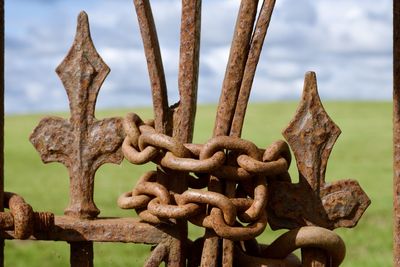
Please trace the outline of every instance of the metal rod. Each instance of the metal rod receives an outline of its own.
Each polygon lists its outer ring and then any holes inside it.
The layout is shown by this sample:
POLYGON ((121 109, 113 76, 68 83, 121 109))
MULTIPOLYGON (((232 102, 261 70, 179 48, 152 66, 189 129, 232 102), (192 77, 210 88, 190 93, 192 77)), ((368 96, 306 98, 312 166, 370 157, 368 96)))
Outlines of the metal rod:
POLYGON ((231 130, 231 135, 240 137, 244 121, 246 111, 251 90, 254 78, 264 42, 270 22, 272 14, 275 4, 275 0, 264 0, 261 9, 260 14, 257 20, 254 32, 252 37, 250 49, 248 57, 246 63, 240 89, 233 120, 231 130))
POLYGON ((393 177, 393 192, 394 196, 393 203, 394 222, 393 233, 393 263, 396 267, 400 266, 400 0, 394 0, 393 3, 393 148, 394 152, 393 165, 394 170, 393 177))
MULTIPOLYGON (((275 4, 275 0, 265 0, 262 5, 253 34, 251 41, 250 50, 248 54, 240 87, 232 121, 230 132, 230 136, 240 137, 242 130, 245 114, 257 66, 266 34, 272 14, 273 9, 275 4)), ((233 259, 234 248, 233 243, 224 240, 223 246, 223 266, 232 266, 234 262, 230 262, 229 259, 233 259)), ((234 197, 235 193, 235 183, 227 180, 225 192, 228 197, 234 197)))
MULTIPOLYGON (((135 243, 156 244, 161 243, 166 236, 170 236, 176 235, 176 229, 172 229, 167 225, 162 225, 154 226, 150 224, 142 222, 135 218, 97 218, 94 220, 88 220, 69 217, 71 216, 55 216, 54 225, 47 227, 43 230, 34 229, 34 233, 31 235, 30 240, 38 240, 47 241, 54 240, 70 242, 81 242, 85 241, 102 242, 114 242, 135 243)), ((2 238, 7 239, 15 239, 17 238, 13 230, 0 232, 2 238)))
POLYGON ((91 242, 72 242, 74 243, 70 243, 70 266, 73 267, 93 267, 93 243, 91 242))
POLYGON ((160 266, 160 264, 164 261, 166 256, 168 253, 168 249, 167 245, 163 244, 159 244, 152 250, 151 254, 144 264, 144 267, 149 267, 160 266))
POLYGON ((218 262, 219 246, 219 238, 215 233, 213 230, 206 230, 204 237, 203 252, 202 250, 201 261, 200 267, 214 267, 219 266, 217 260, 218 262))
POLYGON ((327 253, 323 250, 316 248, 303 248, 301 249, 302 259, 302 266, 305 267, 331 267, 332 265, 328 259, 329 259, 327 253))
MULTIPOLYGON (((197 95, 199 68, 200 35, 201 25, 201 0, 182 0, 181 30, 180 45, 180 59, 178 85, 179 85, 180 103, 174 111, 173 118, 173 138, 184 143, 188 143, 192 142, 197 101, 197 95)), ((180 266, 186 266, 187 245, 186 243, 188 232, 187 220, 181 219, 176 221, 175 228, 179 236, 173 236, 171 240, 168 259, 167 266, 171 267, 180 266)), ((187 183, 186 174, 167 171, 172 179, 169 187, 172 192, 181 193, 188 189, 187 183)))
POLYGON ((175 114, 173 115, 179 120, 179 124, 174 127, 174 135, 182 141, 188 143, 192 142, 196 110, 197 102, 198 77, 199 73, 199 61, 201 26, 201 0, 182 0, 181 36, 180 45, 180 53, 179 74, 178 81, 180 98, 180 102, 175 114))
MULTIPOLYGON (((0 67, 1 65, 0 78, 0 136, 1 134, 0 143, 0 201, 0 211, 4 210, 3 202, 4 196, 4 29, 5 25, 4 14, 4 0, 0 0, 0 6, 1 10, 0 11, 1 21, 0 32, 1 30, 0 37, 0 67)), ((0 238, 0 267, 4 267, 4 240, 0 238)))
MULTIPOLYGON (((268 0, 264 1, 260 11, 252 38, 250 48, 246 62, 242 81, 240 86, 239 93, 235 108, 230 131, 230 136, 240 137, 241 135, 244 119, 249 97, 257 66, 266 34, 272 14, 275 2, 275 0, 268 0)), ((223 266, 233 266, 234 245, 232 241, 224 240, 223 245, 223 266)), ((225 191, 226 196, 230 197, 234 197, 235 193, 235 183, 227 180, 225 191)))
MULTIPOLYGON (((227 66, 221 92, 214 129, 214 136, 225 135, 229 135, 231 125, 235 110, 236 103, 249 50, 251 37, 254 23, 256 17, 258 1, 250 0, 242 0, 239 11, 227 66)), ((218 238, 213 236, 211 231, 207 230, 202 254, 203 254, 201 266, 214 266, 218 257, 205 257, 204 255, 214 254, 218 249, 218 238), (209 262, 211 259, 215 261, 211 265, 209 262)), ((224 240, 223 245, 223 258, 227 259, 233 256, 234 251, 232 241, 224 240)), ((210 180, 209 190, 214 192, 217 187, 223 188, 219 184, 218 178, 212 176, 210 180)), ((231 266, 232 262, 223 259, 224 267, 231 266)))
POLYGON ((157 132, 168 134, 171 130, 171 125, 168 125, 170 114, 170 110, 168 104, 167 89, 163 65, 156 29, 149 0, 134 0, 134 4, 135 6, 146 56, 152 91, 153 105, 154 113, 158 115, 155 118, 155 128, 157 132))
POLYGON ((217 111, 217 116, 214 131, 214 136, 223 135, 228 135, 230 131, 231 125, 235 110, 236 104, 249 51, 251 38, 253 27, 257 12, 257 7, 258 1, 250 0, 242 0, 238 17, 236 22, 235 31, 231 47, 230 53, 223 83, 222 90, 217 111))

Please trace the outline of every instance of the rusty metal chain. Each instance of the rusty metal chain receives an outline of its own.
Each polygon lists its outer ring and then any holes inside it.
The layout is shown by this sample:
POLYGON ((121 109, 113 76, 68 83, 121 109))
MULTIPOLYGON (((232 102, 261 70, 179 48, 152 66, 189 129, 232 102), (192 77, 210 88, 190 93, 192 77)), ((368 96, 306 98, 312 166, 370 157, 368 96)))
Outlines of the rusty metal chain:
POLYGON ((14 193, 8 192, 4 192, 4 202, 5 208, 9 208, 10 212, 0 212, 0 229, 5 230, 13 230, 16 238, 21 239, 26 239, 30 237, 34 230, 39 231, 44 231, 54 225, 54 214, 49 212, 34 212, 31 206, 20 196, 14 193))
POLYGON ((287 144, 283 141, 277 141, 265 150, 259 149, 254 143, 237 137, 219 136, 213 138, 203 145, 193 144, 183 144, 164 134, 156 133, 152 121, 144 122, 137 114, 129 113, 124 120, 123 124, 126 136, 122 146, 122 150, 127 160, 134 164, 144 164, 151 161, 166 169, 187 173, 189 189, 181 194, 172 193, 160 182, 165 174, 161 170, 146 173, 141 177, 132 191, 122 194, 118 200, 118 207, 125 209, 135 209, 142 220, 153 224, 166 223, 173 223, 177 219, 185 219, 201 227, 212 229, 221 237, 233 240, 246 240, 257 237, 265 228, 267 223, 267 216, 266 207, 268 198, 266 176, 286 175, 290 163, 291 157, 287 144), (220 178, 238 183, 237 196, 230 198, 221 193, 199 190, 207 186, 210 174, 220 178), (207 209, 211 210, 210 214, 205 213, 207 209), (189 174, 193 172, 195 176, 189 174))
POLYGON ((134 164, 144 164, 151 161, 166 168, 178 171, 200 173, 206 173, 218 176, 223 179, 235 180, 237 181, 249 179, 255 175, 270 176, 286 173, 291 160, 291 158, 288 145, 283 141, 277 141, 271 146, 264 150, 259 149, 254 143, 240 138, 229 136, 219 136, 212 138, 204 145, 182 144, 171 137, 160 133, 156 133, 151 123, 144 123, 137 114, 131 113, 126 116, 123 123, 126 134, 122 147, 125 158, 130 162, 134 164), (237 166, 233 165, 226 165, 226 150, 236 153, 237 166))
POLYGON ((346 253, 346 248, 342 239, 333 231, 323 228, 315 226, 304 226, 306 227, 295 228, 281 235, 273 242, 270 245, 260 244, 254 239, 243 242, 241 246, 236 245, 235 252, 235 259, 237 266, 304 266, 296 256, 292 252, 299 248, 311 248, 324 250, 329 259, 328 266, 337 267, 342 263, 346 253))
POLYGON ((262 6, 253 0, 242 0, 240 6, 212 138, 204 144, 188 144, 192 141, 196 106, 199 61, 201 1, 182 1, 182 18, 179 77, 178 82, 180 101, 172 106, 168 104, 167 89, 156 29, 149 1, 134 0, 147 60, 153 97, 154 121, 144 121, 134 113, 128 114, 125 119, 113 118, 99 120, 95 119, 95 105, 98 93, 109 69, 95 49, 91 39, 87 15, 82 11, 79 16, 76 37, 70 51, 56 71, 63 83, 70 101, 71 118, 67 120, 54 117, 43 118, 29 138, 45 163, 56 161, 63 163, 70 171, 70 202, 64 216, 58 217, 55 226, 53 213, 34 213, 32 207, 16 194, 5 192, 3 201, 10 212, 0 212, 0 228, 13 238, 25 239, 31 237, 46 240, 63 240, 71 243, 71 266, 93 266, 93 242, 113 241, 157 244, 145 266, 158 266, 163 260, 169 266, 214 266, 299 266, 300 262, 290 252, 302 247, 303 266, 338 266, 344 258, 345 250, 343 241, 333 232, 315 225, 330 229, 355 226, 371 201, 356 181, 348 180, 330 183, 324 182, 327 161, 340 130, 324 110, 318 95, 315 73, 307 72, 302 100, 294 118, 283 133, 296 158, 300 183, 292 184, 288 170, 291 160, 288 143, 281 141, 275 142, 264 150, 249 141, 240 138, 248 100, 262 46, 276 0, 263 1, 262 6), (154 226, 125 218, 96 218, 100 212, 93 199, 95 172, 104 163, 121 163, 124 157, 133 164, 157 163, 157 171, 145 173, 132 190, 120 196, 117 204, 124 209, 135 209, 142 221, 154 224, 171 224, 154 226), (265 228, 268 222, 272 229, 292 229, 268 246, 259 245, 255 239, 265 228), (187 221, 207 229, 204 237, 193 242, 188 239, 187 221), (201 252, 201 256, 187 257, 188 250, 201 252), (261 10, 257 19, 258 5, 261 10))
POLYGON ((181 194, 170 194, 164 186, 156 182, 159 172, 152 171, 144 174, 139 180, 134 189, 130 192, 123 194, 118 200, 119 207, 126 209, 135 209, 142 220, 155 224, 172 222, 176 219, 186 219, 196 225, 207 228, 213 229, 219 236, 236 240, 245 240, 256 237, 265 229, 267 222, 265 207, 267 199, 267 188, 265 182, 265 178, 257 175, 253 194, 255 198, 229 198, 220 193, 212 192, 196 189, 189 189, 181 194), (205 212, 207 205, 215 208, 209 216, 205 212), (245 223, 250 223, 245 227, 240 225, 236 218, 245 223))
POLYGON ((299 248, 305 248, 309 247, 322 249, 331 257, 331 266, 335 267, 341 265, 346 253, 346 248, 344 242, 339 235, 332 231, 321 227, 313 226, 306 226, 291 230, 278 237, 274 242, 267 246, 263 245, 260 252, 264 257, 273 258, 283 258, 292 252, 299 248))

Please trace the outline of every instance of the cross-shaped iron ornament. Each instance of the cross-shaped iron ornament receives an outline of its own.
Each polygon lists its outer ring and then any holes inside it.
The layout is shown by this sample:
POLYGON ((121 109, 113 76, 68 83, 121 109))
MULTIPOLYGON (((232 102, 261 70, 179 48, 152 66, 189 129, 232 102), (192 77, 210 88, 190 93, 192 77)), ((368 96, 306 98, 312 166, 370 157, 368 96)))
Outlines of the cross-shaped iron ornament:
POLYGON ((95 119, 95 106, 99 90, 110 70, 96 51, 91 39, 87 14, 82 11, 78 18, 77 31, 74 42, 69 52, 61 64, 57 68, 56 70, 68 94, 71 116, 69 120, 57 117, 49 117, 42 119, 31 135, 30 140, 39 153, 44 163, 55 162, 63 163, 68 168, 70 179, 70 202, 65 211, 66 215, 78 218, 95 218, 100 212, 93 201, 94 187, 94 178, 96 170, 104 163, 114 163, 118 164, 124 159, 120 149, 124 137, 121 118, 111 118, 100 120, 95 119))
POLYGON ((269 201, 268 210, 269 222, 273 230, 282 228, 291 229, 308 225, 313 225, 331 229, 339 227, 354 227, 371 202, 356 180, 343 180, 325 184, 325 173, 328 159, 334 144, 341 132, 337 125, 332 121, 324 109, 318 95, 316 76, 314 72, 308 72, 305 77, 304 89, 302 99, 295 116, 283 133, 295 156, 299 173, 299 184, 293 184, 288 181, 284 181, 278 177, 271 177, 269 181, 269 201))

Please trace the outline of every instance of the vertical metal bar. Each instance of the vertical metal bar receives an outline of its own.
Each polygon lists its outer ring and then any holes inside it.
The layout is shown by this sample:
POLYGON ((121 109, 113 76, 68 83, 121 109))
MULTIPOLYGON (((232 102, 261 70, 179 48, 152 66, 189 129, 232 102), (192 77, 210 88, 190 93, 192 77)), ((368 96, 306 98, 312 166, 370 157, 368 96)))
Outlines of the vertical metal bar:
MULTIPOLYGON (((180 103, 174 111, 173 118, 173 138, 183 143, 188 143, 192 142, 196 109, 199 67, 200 34, 201 28, 201 0, 182 0, 181 30, 180 43, 180 56, 178 84, 179 84, 180 103)), ((186 266, 186 260, 187 250, 186 243, 188 231, 187 220, 182 219, 176 221, 176 228, 179 236, 173 238, 170 247, 167 265, 169 267, 182 266, 186 266)), ((171 179, 170 190, 177 193, 181 193, 187 190, 187 185, 186 174, 171 172, 171 176, 175 179, 171 179)))
MULTIPOLYGON (((257 12, 258 0, 242 0, 239 11, 227 66, 221 92, 214 129, 214 136, 229 135, 232 122, 235 110, 244 71, 250 47, 250 42, 257 12)), ((217 236, 213 235, 213 231, 207 229, 202 255, 201 267, 213 267, 217 265, 218 253, 218 248, 219 244, 217 236)), ((232 261, 234 250, 234 245, 232 241, 228 240, 223 240, 222 267, 229 267, 233 265, 232 261)), ((223 192, 222 186, 217 184, 220 183, 217 177, 210 177, 209 191, 223 192)), ((235 185, 230 185, 228 191, 224 192, 229 196, 233 194, 232 189, 235 185)))
POLYGON ((233 118, 230 133, 231 136, 236 136, 240 137, 243 125, 248 102, 259 59, 270 22, 272 14, 275 4, 275 0, 264 0, 256 24, 252 38, 251 43, 250 49, 246 63, 241 84, 233 118))
POLYGON ((217 115, 214 130, 214 136, 223 135, 228 135, 230 131, 231 126, 234 115, 237 100, 250 47, 250 42, 253 30, 253 27, 257 12, 258 0, 242 0, 238 17, 236 22, 235 31, 232 43, 229 57, 224 79, 223 81, 222 90, 217 111, 217 115))
MULTIPOLYGON (((258 0, 256 1, 242 1, 237 22, 235 28, 235 34, 233 39, 229 58, 226 72, 223 83, 221 96, 218 108, 216 121, 214 131, 214 135, 229 135, 231 130, 233 118, 234 118, 238 97, 242 82, 242 78, 246 67, 246 63, 248 59, 252 34, 257 11, 258 0)), ((227 239, 223 239, 222 248, 222 267, 233 267, 234 249, 234 242, 227 239)), ((236 184, 235 182, 227 181, 225 187, 225 195, 230 198, 234 197, 236 184)))
MULTIPOLYGON (((316 248, 302 248, 302 267, 331 267, 330 260, 331 262, 331 257, 323 250, 316 248)), ((320 188, 325 182, 324 177, 319 177, 318 173, 322 173, 317 171, 313 170, 314 172, 307 175, 307 167, 298 164, 298 167, 300 175, 300 184, 304 183, 304 186, 311 189, 315 192, 319 192, 320 188)), ((304 93, 302 101, 306 101, 307 97, 312 97, 312 93, 316 98, 317 96, 317 85, 316 74, 313 72, 308 72, 305 77, 304 86, 304 92, 312 92, 311 94, 308 95, 304 93)), ((332 138, 336 139, 340 133, 340 129, 337 128, 336 130, 332 127, 330 127, 330 134, 332 138)), ((307 155, 300 153, 296 148, 295 150, 289 140, 289 145, 291 146, 293 151, 297 158, 307 158, 307 155)), ((320 165, 326 167, 326 163, 328 159, 327 156, 320 156, 322 164, 320 165)), ((289 139, 288 134, 290 131, 286 133, 290 126, 285 129, 283 134, 288 141, 289 139)), ((313 145, 307 144, 308 150, 312 150, 313 145)), ((317 128, 321 129, 320 125, 313 123, 317 128)), ((313 158, 308 161, 313 162, 317 161, 313 158)), ((313 101, 314 105, 317 101, 313 101)), ((330 152, 327 153, 328 157, 330 152)), ((296 134, 300 134, 297 131, 296 134)), ((329 123, 325 124, 328 125, 329 123)))
POLYGON ((305 267, 331 267, 330 261, 328 256, 326 252, 323 250, 316 248, 303 248, 302 250, 301 248, 302 262, 302 266, 305 267))
POLYGON ((180 52, 179 73, 178 82, 180 98, 180 102, 174 115, 175 119, 179 121, 179 124, 175 123, 173 135, 180 139, 180 141, 189 143, 192 142, 195 118, 197 102, 198 76, 199 72, 199 58, 200 46, 201 24, 201 0, 182 0, 182 9, 180 47, 180 52))
POLYGON ((138 19, 145 52, 151 84, 153 103, 153 107, 155 115, 155 128, 157 132, 162 133, 169 134, 171 129, 171 125, 169 125, 170 117, 170 110, 168 104, 167 89, 164 71, 160 49, 155 25, 150 3, 149 0, 134 0, 134 3, 138 19))
MULTIPOLYGON (((234 108, 233 117, 231 121, 230 136, 240 137, 242 129, 245 114, 250 93, 258 62, 266 34, 272 14, 273 9, 275 4, 275 0, 265 0, 262 5, 261 9, 251 40, 251 44, 246 57, 244 57, 245 63, 243 71, 243 77, 236 89, 239 88, 238 94, 234 108)), ((224 239, 223 242, 223 248, 222 263, 223 267, 228 267, 233 266, 234 250, 234 244, 232 241, 224 239)), ((228 197, 234 197, 236 184, 235 182, 228 181, 226 182, 225 195, 228 197)), ((249 29, 253 30, 252 27, 249 29)))
MULTIPOLYGON (((3 211, 4 207, 3 208, 4 188, 4 29, 5 25, 4 14, 4 0, 0 0, 0 11, 1 21, 0 32, 1 30, 0 37, 0 67, 1 65, 0 78, 0 136, 1 134, 0 143, 0 201, 0 211, 3 211)), ((0 238, 0 267, 4 267, 4 240, 0 238)))
POLYGON ((74 243, 70 243, 70 266, 73 267, 93 267, 93 242, 72 242, 74 243))
POLYGON ((393 165, 394 170, 393 177, 393 192, 394 196, 393 203, 394 222, 393 233, 393 263, 396 267, 400 266, 400 0, 393 0, 393 148, 394 152, 393 165))

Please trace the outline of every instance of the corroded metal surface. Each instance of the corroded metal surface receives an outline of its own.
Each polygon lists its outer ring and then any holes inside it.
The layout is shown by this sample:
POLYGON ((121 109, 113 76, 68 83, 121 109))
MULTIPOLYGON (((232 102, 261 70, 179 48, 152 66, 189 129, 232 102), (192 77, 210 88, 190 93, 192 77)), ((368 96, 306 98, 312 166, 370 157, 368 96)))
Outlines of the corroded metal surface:
POLYGON ((36 231, 44 231, 54 225, 54 214, 47 212, 34 212, 31 206, 20 196, 16 194, 8 192, 4 192, 4 206, 11 211, 9 212, 0 212, 0 229, 13 231, 13 236, 18 239, 27 239, 36 231))
MULTIPOLYGON (((325 184, 325 173, 328 159, 333 146, 341 131, 326 113, 318 96, 316 77, 315 73, 309 71, 305 78, 302 100, 292 121, 283 133, 294 153, 299 171, 299 184, 293 184, 288 181, 283 181, 278 177, 270 177, 269 183, 270 187, 269 202, 269 222, 273 230, 282 228, 295 229, 302 226, 313 225, 331 229, 339 227, 354 227, 371 202, 356 180, 345 180, 334 182, 330 184, 325 184)), ((320 250, 305 249, 302 254, 303 266, 329 266, 333 257, 320 250)))
MULTIPOLYGON (((94 179, 97 168, 106 163, 120 163, 123 158, 121 151, 121 145, 124 137, 120 118, 112 118, 100 120, 95 119, 95 106, 99 90, 109 72, 109 68, 98 54, 91 39, 87 14, 81 11, 78 18, 77 29, 74 42, 66 57, 56 70, 67 92, 69 100, 71 116, 69 121, 61 118, 53 117, 44 118, 35 129, 29 139, 41 155, 42 161, 46 163, 55 161, 63 164, 68 168, 70 179, 70 202, 65 211, 66 215, 78 218, 88 219, 95 218, 100 212, 94 202, 94 179)), ((91 242, 71 243, 71 266, 93 266, 93 246, 91 242)))
POLYGON ((70 246, 70 262, 71 266, 92 267, 94 266, 93 261, 93 247, 91 242, 75 242, 74 244, 70 246))
MULTIPOLYGON (((204 145, 181 144, 172 138, 165 135, 156 133, 151 124, 146 124, 135 114, 128 115, 124 122, 127 135, 123 147, 126 158, 133 162, 142 164, 152 161, 164 168, 180 171, 200 173, 197 178, 189 176, 189 184, 195 184, 196 188, 203 188, 207 183, 201 182, 202 177, 209 177, 217 170, 235 170, 229 172, 236 175, 222 177, 225 182, 239 182, 239 186, 235 195, 229 196, 218 192, 190 189, 181 194, 170 195, 169 191, 157 182, 160 175, 167 177, 168 173, 156 172, 143 176, 132 192, 128 192, 120 197, 119 204, 121 208, 135 208, 142 219, 151 223, 174 223, 174 219, 184 218, 196 225, 210 229, 204 243, 217 248, 205 254, 203 247, 202 264, 217 264, 218 259, 219 242, 213 241, 212 234, 231 240, 229 245, 223 244, 222 264, 232 264, 233 255, 229 254, 234 248, 232 241, 250 240, 260 234, 266 225, 261 212, 267 205, 266 179, 262 177, 268 177, 269 195, 270 202, 267 209, 272 215, 273 226, 295 228, 307 225, 319 225, 330 229, 342 226, 353 226, 369 203, 369 199, 355 181, 348 180, 326 185, 324 179, 326 164, 329 153, 340 131, 324 111, 317 95, 315 75, 309 72, 306 79, 303 101, 294 120, 285 133, 289 143, 298 142, 294 149, 301 177, 299 185, 291 184, 287 178, 287 170, 290 163, 290 155, 287 144, 282 141, 277 142, 265 150, 260 149, 250 142, 236 137, 217 136, 211 139, 204 145), (232 227, 237 218, 244 223, 254 223, 244 227, 232 227), (323 209, 324 214, 313 211, 319 202, 323 209), (210 215, 204 212, 206 207, 200 208, 204 203, 212 208, 210 215), (245 198, 237 198, 237 193, 245 198), (257 210, 254 215, 248 215, 257 210), (292 224, 286 226, 287 221, 292 224)), ((329 251, 323 241, 336 242, 328 237, 319 244, 333 260, 336 256, 329 251)), ((315 251, 305 250, 304 254, 311 252, 317 255, 315 251)), ((335 258, 334 262, 342 261, 335 258)))
MULTIPOLYGON (((201 0, 194 1, 183 1, 182 6, 181 29, 179 75, 178 81, 180 101, 174 105, 168 108, 168 100, 160 50, 152 13, 149 1, 134 1, 137 13, 147 60, 152 90, 154 113, 155 132, 163 134, 167 136, 172 136, 172 140, 177 140, 183 142, 191 142, 193 135, 195 113, 196 111, 199 62, 200 36, 201 0)), ((168 259, 160 258, 167 261, 168 266, 184 266, 186 259, 186 247, 183 241, 187 239, 187 221, 176 217, 175 226, 178 230, 179 236, 171 238, 168 259)), ((179 194, 187 189, 186 173, 182 173, 172 172, 168 169, 164 169, 169 179, 157 179, 160 184, 164 184, 171 192, 179 194)), ((155 251, 164 251, 160 249, 155 251)))
POLYGON ((169 174, 160 171, 148 173, 141 177, 132 191, 124 194, 119 198, 118 203, 121 208, 136 209, 143 220, 153 223, 173 223, 173 219, 185 218, 197 225, 211 229, 223 237, 236 240, 242 240, 256 237, 265 228, 266 222, 263 212, 266 206, 267 192, 264 176, 285 173, 288 167, 286 150, 280 145, 274 145, 263 151, 250 142, 236 137, 221 136, 212 138, 205 145, 196 145, 182 144, 170 137, 155 132, 150 125, 146 125, 135 115, 130 115, 125 119, 131 121, 136 118, 137 125, 132 124, 127 128, 127 135, 123 150, 127 159, 143 164, 152 161, 169 170, 189 172, 200 172, 197 177, 187 176, 189 186, 194 185, 195 189, 189 189, 181 194, 175 193, 171 195, 168 188, 156 182, 169 174), (224 181, 231 181, 242 182, 248 191, 242 190, 239 196, 230 198, 221 193, 203 190, 199 190, 207 185, 207 182, 201 182, 202 176, 206 178, 217 170, 230 169, 232 173, 247 173, 247 178, 237 175, 224 177, 224 181), (225 162, 224 150, 236 153, 236 166, 225 162), (237 216, 243 223, 251 223, 246 227, 233 227, 237 216), (204 213, 206 205, 214 207, 215 212, 208 215, 204 213), (263 155, 275 155, 268 161, 262 161, 263 155), (151 154, 146 153, 152 147, 151 151, 157 151, 157 153, 151 154), (146 159, 141 153, 149 155, 146 159))
MULTIPOLYGON (((4 50, 4 32, 5 28, 4 13, 4 0, 0 0, 0 24, 1 22, 0 31, 0 90, 0 201, 4 196, 4 137, 4 50)), ((4 240, 0 238, 0 267, 4 267, 4 240)), ((0 202, 0 212, 3 212, 4 208, 2 200, 0 202)))
MULTIPOLYGON (((53 225, 47 227, 45 232, 34 228, 33 234, 28 238, 32 240, 50 240, 72 242, 94 241, 95 242, 115 242, 134 243, 157 244, 163 241, 167 235, 173 235, 174 233, 166 225, 154 226, 142 222, 135 218, 97 218, 93 220, 87 220, 75 218, 67 216, 55 216, 53 225)), ((8 230, 1 235, 5 238, 8 239, 18 238, 14 231, 8 230)))
POLYGON ((197 102, 197 97, 199 66, 200 40, 201 16, 201 0, 183 0, 182 5, 181 32, 179 72, 178 83, 180 99, 178 105, 175 107, 173 121, 173 136, 174 136, 183 142, 192 142, 197 102))
POLYGON ((158 132, 169 134, 171 131, 172 126, 170 124, 170 110, 168 105, 167 90, 163 65, 156 29, 150 4, 149 0, 135 0, 134 3, 138 19, 146 57, 148 66, 148 70, 150 78, 154 112, 155 116, 155 127, 158 132))
POLYGON ((61 162, 68 168, 70 176, 70 203, 63 216, 54 216, 50 213, 37 213, 17 195, 5 194, 10 213, 0 213, 0 237, 11 239, 52 240, 69 242, 71 246, 71 266, 93 266, 93 242, 120 242, 143 243, 154 245, 145 266, 158 266, 164 262, 168 266, 338 266, 343 260, 346 251, 343 241, 330 228, 355 226, 370 202, 368 198, 356 181, 348 180, 325 184, 325 173, 328 157, 340 131, 325 112, 318 96, 315 73, 306 74, 303 98, 295 117, 283 133, 289 144, 280 139, 263 150, 250 141, 240 138, 247 105, 257 65, 276 0, 267 0, 258 6, 258 1, 248 0, 241 1, 212 137, 204 144, 192 144, 198 85, 201 13, 201 0, 182 0, 179 73, 178 82, 180 101, 172 106, 168 104, 167 89, 156 29, 149 0, 134 0, 148 66, 154 111, 154 120, 144 121, 136 114, 130 113, 125 118, 95 119, 95 105, 98 91, 110 70, 96 51, 90 37, 87 14, 83 12, 79 15, 75 41, 68 54, 57 70, 67 92, 70 104, 71 120, 52 117, 44 118, 29 138, 44 162, 61 162), (153 163, 158 167, 140 177, 135 187, 118 198, 118 207, 125 209, 135 209, 140 219, 124 218, 96 218, 100 212, 93 201, 95 172, 104 163, 120 163, 123 157, 133 164, 153 163), (255 238, 265 230, 268 221, 273 229, 284 228, 291 229, 269 245, 259 244, 255 238), (289 145, 294 152, 300 177, 299 184, 292 184, 288 170, 291 160, 289 145), (192 241, 188 239, 187 222, 206 229, 204 236, 192 241), (292 252, 299 248, 303 249, 301 262, 292 252))
MULTIPOLYGON (((319 227, 308 226, 289 231, 281 236, 263 250, 263 254, 272 258, 284 258, 291 252, 299 248, 318 248, 327 252, 327 254, 331 256, 332 260, 331 266, 339 266, 343 260, 346 252, 343 240, 335 233, 326 229, 319 227)), ((307 264, 302 266, 308 266, 307 264)))
POLYGON ((315 73, 306 73, 303 97, 295 117, 283 133, 293 150, 299 171, 299 184, 293 184, 289 182, 280 181, 279 177, 272 177, 269 184, 270 188, 269 201, 269 222, 273 229, 284 228, 290 229, 308 225, 314 225, 331 229, 339 227, 351 227, 355 226, 363 213, 371 202, 356 180, 344 180, 325 184, 325 172, 329 154, 341 130, 336 126, 326 113, 320 101, 318 94, 315 73))
POLYGON ((71 116, 70 120, 54 117, 44 118, 35 129, 29 139, 37 149, 44 163, 57 161, 63 163, 68 169, 70 177, 70 203, 64 214, 79 218, 92 218, 97 216, 100 212, 93 201, 95 173, 99 167, 105 163, 120 163, 123 158, 120 148, 123 140, 122 123, 119 118, 114 118, 99 120, 95 120, 95 104, 99 90, 108 73, 109 69, 95 50, 90 35, 87 14, 83 12, 79 15, 76 37, 74 43, 65 59, 57 69, 57 73, 60 77, 67 92, 70 104, 71 116))
MULTIPOLYGON (((220 98, 217 110, 213 136, 230 135, 240 138, 241 124, 238 128, 232 128, 233 121, 236 115, 236 120, 244 120, 244 113, 237 112, 238 98, 240 93, 247 90, 250 93, 252 79, 248 77, 252 66, 256 67, 261 50, 254 46, 252 41, 257 42, 262 46, 265 35, 262 33, 268 28, 268 24, 261 25, 265 16, 263 12, 269 3, 273 8, 274 1, 268 1, 264 2, 260 13, 259 20, 260 24, 257 24, 256 28, 253 32, 253 26, 256 19, 258 1, 244 0, 240 6, 231 47, 220 98)), ((212 191, 222 192, 228 197, 234 197, 235 193, 235 183, 231 181, 227 181, 225 186, 221 186, 220 176, 215 175, 210 177, 208 189, 212 191)), ((207 239, 214 239, 205 243, 203 250, 202 266, 216 266, 215 256, 212 261, 208 259, 207 254, 211 254, 218 250, 216 238, 211 231, 207 235, 207 239)), ((222 247, 222 266, 232 266, 232 260, 234 252, 234 245, 230 240, 224 239, 222 247)), ((272 13, 272 7, 271 12, 266 15, 269 20, 272 13)))
POLYGON ((393 213, 393 266, 400 267, 400 1, 393 1, 393 72, 393 143, 393 149, 394 153, 393 158, 393 213))
POLYGON ((243 125, 248 102, 259 59, 260 59, 261 52, 267 32, 271 19, 272 14, 275 4, 275 0, 271 0, 267 1, 264 1, 261 7, 260 13, 256 23, 254 32, 251 41, 250 46, 250 50, 247 58, 241 83, 238 98, 236 104, 234 116, 231 129, 230 134, 234 136, 240 136, 243 125))

